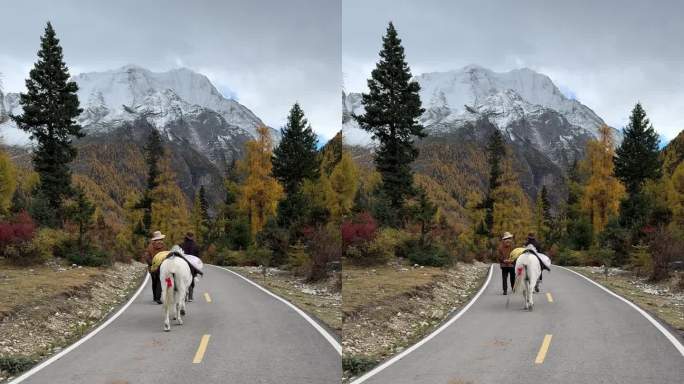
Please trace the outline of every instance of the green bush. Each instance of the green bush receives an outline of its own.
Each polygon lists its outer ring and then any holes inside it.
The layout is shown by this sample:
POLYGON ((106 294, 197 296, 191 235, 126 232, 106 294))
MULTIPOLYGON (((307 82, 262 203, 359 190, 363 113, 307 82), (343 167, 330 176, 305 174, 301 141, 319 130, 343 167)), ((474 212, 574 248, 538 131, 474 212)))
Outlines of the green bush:
POLYGON ((32 359, 25 356, 0 356, 0 371, 6 371, 11 375, 15 375, 22 372, 27 370, 37 362, 32 359))
POLYGON ((40 263, 44 261, 40 254, 31 241, 24 242, 8 245, 4 251, 4 256, 13 264, 21 266, 26 266, 40 263))
POLYGON ((342 357, 342 366, 344 371, 354 376, 356 376, 370 370, 380 362, 376 359, 364 356, 353 356, 349 357, 342 357))
POLYGON ((647 246, 641 244, 631 247, 634 249, 629 254, 628 264, 627 267, 631 270, 638 276, 644 276, 651 275, 653 271, 653 261, 652 256, 647 246))
POLYGON ((253 265, 260 265, 266 267, 270 267, 272 263, 273 257, 273 252, 269 249, 255 246, 251 246, 244 252, 245 260, 253 265))
POLYGON ((45 261, 54 256, 55 252, 59 246, 68 240, 68 234, 61 230, 44 227, 39 229, 36 235, 31 242, 40 259, 45 261))
POLYGON ((66 259, 71 263, 83 266, 98 267, 111 264, 111 257, 106 252, 91 246, 79 247, 78 242, 74 240, 68 240, 59 245, 57 254, 66 259))
POLYGON ((288 256, 288 269, 298 276, 307 276, 310 272, 311 267, 312 263, 311 257, 306 253, 306 247, 299 242, 298 243, 289 247, 288 256))
POLYGON ((402 245, 400 254, 404 257, 408 259, 411 263, 426 266, 442 267, 452 264, 453 259, 447 250, 439 244, 433 243, 421 244, 418 239, 411 239, 402 245))
POLYGON ((350 246, 347 250, 346 257, 355 264, 360 265, 376 265, 385 263, 395 256, 400 245, 406 242, 410 235, 403 231, 391 228, 382 228, 372 240, 350 246))
POLYGON ((583 252, 569 249, 566 248, 561 250, 558 254, 558 257, 554 261, 555 264, 563 266, 579 266, 584 258, 583 252))

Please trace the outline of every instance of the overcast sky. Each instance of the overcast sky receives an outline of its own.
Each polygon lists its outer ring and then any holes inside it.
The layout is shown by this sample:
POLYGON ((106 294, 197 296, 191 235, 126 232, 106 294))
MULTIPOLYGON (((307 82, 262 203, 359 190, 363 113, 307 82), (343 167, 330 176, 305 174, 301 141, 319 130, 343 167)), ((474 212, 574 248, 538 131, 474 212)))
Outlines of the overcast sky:
POLYGON ((51 20, 63 47, 66 61, 72 75, 82 72, 112 69, 128 64, 136 64, 155 71, 162 71, 183 66, 205 74, 226 97, 234 96, 272 127, 281 128, 292 104, 299 101, 315 131, 329 139, 340 128, 341 40, 341 0, 215 0, 173 1, 169 0, 143 1, 40 1, 28 0, 7 2, 3 1, 0 12, 0 70, 6 92, 25 90, 23 82, 34 62, 46 21, 51 20))
POLYGON ((515 68, 528 67, 549 76, 566 94, 574 94, 578 100, 594 110, 611 126, 622 129, 635 102, 641 101, 656 130, 667 139, 673 138, 684 126, 684 1, 552 1, 544 0, 476 1, 342 0, 342 58, 345 90, 350 91, 366 90, 366 80, 375 64, 388 21, 393 21, 406 50, 407 59, 414 75, 426 72, 458 69, 469 64, 478 64, 496 71, 507 71, 515 68))

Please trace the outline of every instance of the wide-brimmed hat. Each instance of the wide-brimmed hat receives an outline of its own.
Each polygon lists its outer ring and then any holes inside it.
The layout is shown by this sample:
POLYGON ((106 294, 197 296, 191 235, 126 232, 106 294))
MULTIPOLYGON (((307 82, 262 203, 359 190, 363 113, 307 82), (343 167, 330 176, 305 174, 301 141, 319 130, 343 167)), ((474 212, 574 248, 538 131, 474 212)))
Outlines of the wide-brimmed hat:
POLYGON ((510 232, 504 232, 503 237, 502 235, 502 240, 510 239, 514 237, 510 232))
POLYGON ((165 238, 165 234, 164 236, 160 231, 157 231, 153 232, 153 237, 152 235, 151 241, 160 240, 165 238))

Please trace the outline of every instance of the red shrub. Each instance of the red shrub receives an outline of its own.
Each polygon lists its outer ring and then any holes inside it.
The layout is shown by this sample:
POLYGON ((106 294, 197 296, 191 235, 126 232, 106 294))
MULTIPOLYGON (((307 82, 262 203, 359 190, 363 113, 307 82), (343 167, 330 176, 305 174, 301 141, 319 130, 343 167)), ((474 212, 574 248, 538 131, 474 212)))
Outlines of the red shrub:
POLYGON ((365 212, 355 216, 352 220, 343 222, 341 226, 341 233, 343 244, 345 248, 351 245, 372 240, 375 236, 378 226, 376 221, 369 213, 365 212))
POLYGON ((15 216, 8 222, 0 222, 0 248, 4 248, 6 246, 11 244, 25 242, 30 240, 35 236, 36 226, 32 218, 25 212, 21 212, 15 216))

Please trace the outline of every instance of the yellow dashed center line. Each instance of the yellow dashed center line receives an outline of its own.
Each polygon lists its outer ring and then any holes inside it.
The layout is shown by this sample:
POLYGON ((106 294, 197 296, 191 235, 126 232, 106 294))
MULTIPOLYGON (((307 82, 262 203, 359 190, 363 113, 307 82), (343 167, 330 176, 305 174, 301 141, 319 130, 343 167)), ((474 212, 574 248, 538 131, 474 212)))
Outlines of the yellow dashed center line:
POLYGON ((210 335, 206 334, 204 335, 203 335, 201 339, 200 344, 196 353, 193 360, 193 364, 197 364, 201 363, 207 347, 210 337, 210 335))
POLYGON ((549 303, 552 303, 553 302, 553 298, 551 294, 552 293, 546 293, 546 296, 549 303))
POLYGON ((539 351, 535 360, 535 364, 542 364, 544 361, 550 345, 552 337, 553 336, 549 334, 545 335, 545 336, 539 351))
POLYGON ((206 291, 204 294, 205 299, 207 303, 211 303, 212 301, 211 297, 210 296, 206 291))

